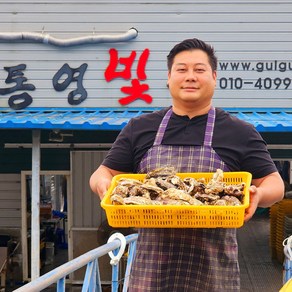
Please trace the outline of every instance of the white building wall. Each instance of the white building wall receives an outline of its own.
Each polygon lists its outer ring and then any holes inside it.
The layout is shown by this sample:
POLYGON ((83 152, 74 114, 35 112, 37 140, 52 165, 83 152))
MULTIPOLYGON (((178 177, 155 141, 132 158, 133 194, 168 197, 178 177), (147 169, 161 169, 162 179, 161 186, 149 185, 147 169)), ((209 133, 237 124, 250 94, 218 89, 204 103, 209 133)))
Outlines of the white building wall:
MULTIPOLYGON (((167 75, 166 55, 175 44, 183 39, 197 37, 214 45, 219 58, 218 81, 214 102, 215 106, 230 107, 292 107, 292 84, 291 79, 292 61, 291 57, 292 47, 291 29, 292 9, 292 1, 247 0, 221 1, 217 0, 209 1, 186 0, 182 1, 154 1, 116 0, 102 1, 94 0, 80 1, 76 0, 52 1, 31 0, 27 1, 18 0, 6 1, 0 0, 0 32, 43 32, 58 38, 72 38, 94 34, 106 34, 113 35, 123 33, 134 27, 138 30, 138 37, 126 43, 83 45, 72 47, 56 47, 42 43, 8 42, 0 41, 0 89, 11 87, 15 84, 5 84, 8 73, 4 68, 26 63, 26 68, 23 72, 28 82, 37 88, 28 92, 34 100, 29 107, 72 107, 68 102, 68 93, 76 88, 76 82, 72 82, 66 90, 58 92, 53 87, 52 78, 66 62, 71 68, 77 68, 84 63, 88 65, 83 80, 83 84, 88 94, 87 98, 77 107, 121 107, 119 99, 126 96, 120 89, 124 86, 131 86, 131 80, 118 78, 106 83, 104 73, 110 61, 109 48, 116 48, 120 57, 128 57, 132 51, 136 51, 137 55, 131 71, 131 79, 137 78, 136 71, 138 60, 144 50, 149 48, 150 54, 145 71, 147 78, 140 82, 150 85, 147 92, 153 99, 150 105, 140 98, 126 107, 158 107, 170 105, 170 99, 166 84, 167 75)), ((12 93, 0 95, 0 107, 9 107, 8 101, 12 93)))
MULTIPOLYGON (((20 174, 1 174, 0 177, 0 228, 1 230, 5 229, 9 230, 11 228, 21 228, 21 193, 20 174)), ((4 234, 9 233, 5 231, 4 234)), ((3 235, 3 230, 2 233, 3 235)))

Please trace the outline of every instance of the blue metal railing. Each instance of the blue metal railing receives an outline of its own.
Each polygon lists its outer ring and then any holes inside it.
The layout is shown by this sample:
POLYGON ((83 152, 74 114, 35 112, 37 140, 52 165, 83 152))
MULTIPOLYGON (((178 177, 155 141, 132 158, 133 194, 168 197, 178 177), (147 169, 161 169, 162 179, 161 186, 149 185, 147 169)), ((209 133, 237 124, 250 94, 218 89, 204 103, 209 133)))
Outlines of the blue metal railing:
POLYGON ((121 233, 116 233, 109 239, 108 243, 90 251, 62 265, 21 287, 13 291, 17 292, 36 292, 46 288, 53 284, 57 283, 57 292, 65 292, 66 276, 79 269, 84 266, 87 266, 82 288, 82 292, 102 292, 98 261, 99 258, 104 255, 109 254, 111 258, 112 272, 112 280, 111 291, 114 292, 118 291, 120 282, 119 279, 119 260, 124 251, 125 245, 128 245, 126 269, 123 284, 123 292, 126 292, 128 288, 130 272, 134 256, 135 256, 138 234, 132 234, 125 237, 121 233))

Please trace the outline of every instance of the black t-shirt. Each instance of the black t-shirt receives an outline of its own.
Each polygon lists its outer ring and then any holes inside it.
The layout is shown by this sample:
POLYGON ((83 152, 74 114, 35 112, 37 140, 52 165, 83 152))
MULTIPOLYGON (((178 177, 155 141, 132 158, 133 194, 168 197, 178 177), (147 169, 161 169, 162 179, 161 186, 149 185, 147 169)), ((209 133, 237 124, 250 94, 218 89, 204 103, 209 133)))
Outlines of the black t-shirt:
MULTIPOLYGON (((231 171, 246 171, 251 172, 254 178, 261 178, 277 170, 274 163, 271 158, 266 146, 265 142, 260 135, 252 125, 233 116, 221 109, 216 108, 216 117, 212 143, 212 146, 231 171)), ((139 116, 130 120, 120 133, 102 164, 112 169, 124 172, 135 173, 138 165, 148 149, 152 146, 159 126, 169 107, 161 110, 139 116)), ((205 131, 207 118, 207 114, 195 117, 191 119, 187 116, 180 116, 172 113, 161 144, 176 145, 203 145, 205 131)))

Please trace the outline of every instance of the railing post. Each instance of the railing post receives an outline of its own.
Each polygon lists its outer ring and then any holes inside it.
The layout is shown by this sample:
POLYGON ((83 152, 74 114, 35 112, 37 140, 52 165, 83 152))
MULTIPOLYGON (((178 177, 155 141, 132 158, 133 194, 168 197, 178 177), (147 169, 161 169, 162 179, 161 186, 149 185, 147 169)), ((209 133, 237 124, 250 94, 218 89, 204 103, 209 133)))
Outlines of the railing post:
POLYGON ((100 275, 98 260, 97 258, 96 261, 96 276, 95 274, 96 282, 96 291, 98 292, 102 292, 101 282, 100 275))
POLYGON ((135 255, 136 251, 136 247, 137 241, 134 241, 129 243, 128 251, 128 255, 126 268, 124 281, 123 286, 123 292, 127 292, 129 284, 130 273, 132 265, 135 255))
POLYGON ((60 279, 59 279, 57 283, 57 292, 65 292, 65 277, 64 277, 60 279))
MULTIPOLYGON (((119 278, 118 280, 119 274, 119 262, 115 263, 111 263, 112 265, 112 285, 111 290, 112 292, 116 292, 118 291, 119 283, 119 278)), ((114 251, 113 249, 113 254, 116 256, 118 253, 119 249, 115 249, 114 251)))
MULTIPOLYGON (((84 280, 82 290, 82 292, 86 292, 90 291, 91 292, 95 292, 97 288, 96 278, 97 266, 97 259, 95 259, 87 264, 87 266, 84 280)), ((99 291, 98 289, 97 291, 99 291)), ((100 290, 101 292, 101 289, 100 290)))

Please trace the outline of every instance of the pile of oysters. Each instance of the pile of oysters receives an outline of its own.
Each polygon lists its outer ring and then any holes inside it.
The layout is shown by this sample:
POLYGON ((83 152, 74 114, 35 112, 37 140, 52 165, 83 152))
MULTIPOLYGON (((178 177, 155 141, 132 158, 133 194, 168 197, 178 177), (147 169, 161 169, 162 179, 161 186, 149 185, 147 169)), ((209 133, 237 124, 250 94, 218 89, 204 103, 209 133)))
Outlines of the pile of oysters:
POLYGON ((121 178, 117 183, 110 197, 112 204, 117 205, 197 205, 238 206, 243 204, 245 183, 235 184, 228 184, 223 181, 224 172, 218 168, 208 183, 204 178, 196 179, 192 177, 188 177, 182 178, 178 176, 174 167, 169 166, 156 169, 147 173, 143 181, 132 178, 121 178))

